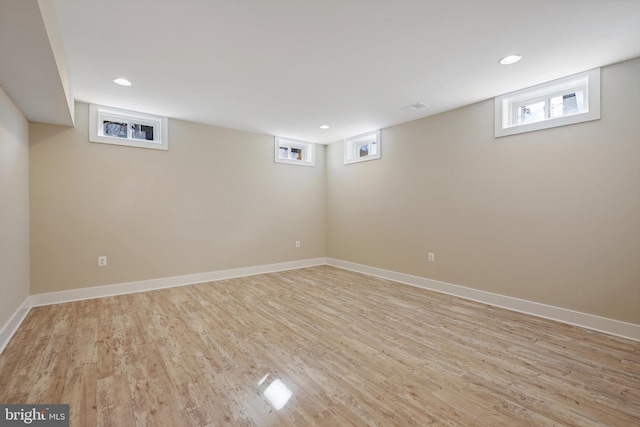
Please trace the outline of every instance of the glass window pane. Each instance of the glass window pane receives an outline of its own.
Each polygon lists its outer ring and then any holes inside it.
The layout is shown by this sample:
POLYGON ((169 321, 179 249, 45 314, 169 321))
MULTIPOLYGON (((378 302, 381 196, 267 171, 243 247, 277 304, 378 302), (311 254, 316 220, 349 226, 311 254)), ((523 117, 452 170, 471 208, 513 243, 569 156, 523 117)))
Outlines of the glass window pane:
POLYGON ((290 157, 291 159, 302 160, 302 149, 298 148, 291 148, 290 151, 290 157))
POLYGON ((550 118, 561 117, 564 113, 563 114, 562 96, 557 96, 550 99, 550 118))
POLYGON ((103 121, 103 133, 105 136, 109 136, 121 138, 127 138, 127 123, 116 122, 112 121, 103 121))
POLYGON ((540 121, 545 120, 546 117, 545 112, 545 101, 540 101, 535 103, 519 107, 516 113, 516 124, 522 124, 540 121))
POLYGON ((131 124, 132 133, 131 138, 152 141, 154 140, 154 130, 153 126, 150 126, 138 124, 131 124))
POLYGON ((579 113, 584 111, 584 91, 578 91, 551 98, 551 118, 558 117, 579 113))

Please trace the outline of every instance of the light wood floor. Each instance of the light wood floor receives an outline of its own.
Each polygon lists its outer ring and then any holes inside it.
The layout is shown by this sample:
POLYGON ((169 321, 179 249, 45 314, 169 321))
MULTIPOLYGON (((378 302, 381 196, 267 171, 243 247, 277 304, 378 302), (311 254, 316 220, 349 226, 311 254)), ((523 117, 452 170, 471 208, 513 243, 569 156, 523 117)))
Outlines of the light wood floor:
POLYGON ((191 286, 35 308, 30 313, 0 357, 0 403, 69 403, 72 426, 219 426, 404 425, 517 426, 521 425, 640 426, 640 343, 601 334, 327 266, 323 266, 191 286), (257 384, 265 374, 281 380, 293 392, 290 401, 278 412, 268 403, 257 384))

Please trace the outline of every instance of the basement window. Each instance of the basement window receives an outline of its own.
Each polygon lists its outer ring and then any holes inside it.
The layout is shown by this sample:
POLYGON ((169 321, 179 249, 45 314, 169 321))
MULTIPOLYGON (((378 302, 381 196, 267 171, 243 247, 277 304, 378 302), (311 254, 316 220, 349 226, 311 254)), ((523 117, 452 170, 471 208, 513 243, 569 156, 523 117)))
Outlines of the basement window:
POLYGON ((90 128, 89 141, 94 142, 145 148, 168 150, 168 119, 164 117, 91 104, 90 109, 90 128))
POLYGON ((381 155, 381 147, 380 130, 371 132, 350 138, 344 140, 344 164, 348 164, 372 160, 379 159, 381 155))
POLYGON ((278 137, 275 137, 275 162, 306 166, 315 166, 315 146, 313 143, 302 141, 278 137))
POLYGON ((495 98, 495 136, 498 137, 584 122, 600 119, 600 69, 592 70, 507 94, 495 98))

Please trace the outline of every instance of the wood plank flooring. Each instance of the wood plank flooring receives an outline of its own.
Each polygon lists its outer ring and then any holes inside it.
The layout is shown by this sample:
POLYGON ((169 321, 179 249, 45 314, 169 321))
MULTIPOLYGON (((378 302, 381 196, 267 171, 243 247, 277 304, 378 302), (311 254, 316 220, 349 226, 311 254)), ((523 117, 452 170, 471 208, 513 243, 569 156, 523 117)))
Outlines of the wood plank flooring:
POLYGON ((640 343, 635 342, 331 267, 323 266, 135 294, 33 308, 0 357, 0 403, 69 403, 72 426, 346 426, 350 425, 409 426, 441 425, 466 426, 640 426, 640 343), (278 411, 268 402, 258 382, 267 374, 282 381, 293 392, 289 402, 278 411))

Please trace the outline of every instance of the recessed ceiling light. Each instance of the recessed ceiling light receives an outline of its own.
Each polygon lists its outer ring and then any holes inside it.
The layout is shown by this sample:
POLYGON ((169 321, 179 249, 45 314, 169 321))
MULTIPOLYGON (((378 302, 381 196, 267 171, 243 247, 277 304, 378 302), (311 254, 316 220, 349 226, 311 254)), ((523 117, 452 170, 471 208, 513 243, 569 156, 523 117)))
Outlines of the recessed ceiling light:
POLYGON ((119 85, 126 86, 131 86, 132 84, 129 80, 122 78, 117 78, 113 80, 113 82, 119 85))
POLYGON ((522 55, 513 54, 515 55, 510 55, 500 59, 499 63, 503 65, 510 65, 515 63, 521 60, 522 59, 522 55))
POLYGON ((321 129, 325 130, 330 128, 330 126, 326 125, 321 125, 320 128, 321 129))

